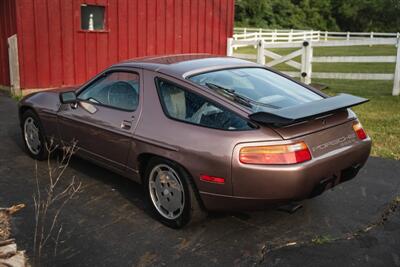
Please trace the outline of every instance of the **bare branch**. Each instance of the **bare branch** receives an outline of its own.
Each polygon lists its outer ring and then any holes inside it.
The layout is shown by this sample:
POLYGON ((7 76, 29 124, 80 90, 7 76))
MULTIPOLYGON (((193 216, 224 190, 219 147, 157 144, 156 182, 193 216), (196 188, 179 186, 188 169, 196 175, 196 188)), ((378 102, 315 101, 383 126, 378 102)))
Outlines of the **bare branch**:
POLYGON ((62 225, 61 225, 57 234, 57 236, 54 242, 55 242, 54 252, 53 256, 56 257, 57 253, 57 250, 59 241, 60 235, 62 231, 62 225))
POLYGON ((35 213, 34 252, 34 258, 35 266, 40 266, 42 253, 49 241, 54 241, 54 247, 53 255, 56 256, 59 242, 62 231, 62 225, 56 230, 62 211, 69 201, 75 197, 80 192, 82 185, 73 175, 68 181, 63 176, 69 165, 71 159, 77 148, 77 142, 73 141, 70 146, 62 146, 63 155, 57 159, 55 167, 53 165, 54 161, 51 159, 51 155, 57 151, 59 146, 54 143, 53 138, 45 145, 48 153, 47 165, 48 181, 46 185, 41 186, 38 175, 38 165, 35 161, 35 172, 36 188, 33 196, 35 213), (44 195, 41 194, 42 189, 46 194, 44 195), (56 238, 52 237, 56 231, 56 238))

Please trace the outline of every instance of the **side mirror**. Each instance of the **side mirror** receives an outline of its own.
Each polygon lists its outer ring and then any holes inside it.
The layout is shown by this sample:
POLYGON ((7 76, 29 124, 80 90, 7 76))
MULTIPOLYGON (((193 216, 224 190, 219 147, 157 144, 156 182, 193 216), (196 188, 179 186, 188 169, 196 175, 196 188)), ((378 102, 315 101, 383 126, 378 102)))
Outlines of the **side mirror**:
POLYGON ((74 91, 66 91, 68 92, 64 92, 60 93, 60 102, 63 104, 75 104, 77 103, 77 99, 76 95, 74 91))

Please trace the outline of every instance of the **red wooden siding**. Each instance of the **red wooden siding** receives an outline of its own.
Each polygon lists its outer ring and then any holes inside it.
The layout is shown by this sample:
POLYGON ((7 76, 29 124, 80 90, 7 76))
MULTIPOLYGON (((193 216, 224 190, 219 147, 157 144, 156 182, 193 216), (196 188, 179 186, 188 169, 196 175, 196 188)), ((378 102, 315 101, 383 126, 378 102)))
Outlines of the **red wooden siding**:
POLYGON ((135 57, 176 53, 202 53, 225 54, 227 37, 232 35, 233 27, 233 16, 234 0, 17 0, 17 6, 19 50, 21 83, 21 88, 48 88, 80 84, 108 66, 122 60, 135 57), (86 32, 80 30, 80 7, 82 3, 102 5, 106 7, 105 22, 107 29, 103 32, 86 32))
POLYGON ((16 27, 16 11, 15 0, 0 0, 0 85, 6 86, 10 85, 8 53, 8 45, 7 41, 8 37, 12 36, 17 32, 16 27))

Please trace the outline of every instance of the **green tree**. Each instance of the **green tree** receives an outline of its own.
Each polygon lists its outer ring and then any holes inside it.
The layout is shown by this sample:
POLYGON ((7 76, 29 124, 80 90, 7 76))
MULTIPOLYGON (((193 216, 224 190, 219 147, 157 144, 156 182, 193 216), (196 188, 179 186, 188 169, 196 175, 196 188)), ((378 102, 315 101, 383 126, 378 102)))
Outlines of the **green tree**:
POLYGON ((333 13, 340 28, 344 31, 372 31, 395 32, 400 31, 400 0, 338 0, 335 1, 333 13))
POLYGON ((400 0, 236 0, 236 5, 235 22, 237 26, 265 27, 274 28, 287 28, 324 30, 359 31, 372 31, 395 32, 400 31, 400 0))
POLYGON ((335 19, 332 15, 332 5, 331 0, 302 0, 295 4, 300 7, 300 12, 305 13, 305 19, 303 23, 305 24, 307 28, 310 28, 318 30, 331 30, 331 31, 339 29, 336 23, 335 19))
POLYGON ((269 2, 264 0, 259 1, 257 0, 236 0, 235 5, 235 21, 238 26, 266 27, 270 26, 267 20, 264 19, 269 17, 272 15, 272 11, 271 6, 269 2))

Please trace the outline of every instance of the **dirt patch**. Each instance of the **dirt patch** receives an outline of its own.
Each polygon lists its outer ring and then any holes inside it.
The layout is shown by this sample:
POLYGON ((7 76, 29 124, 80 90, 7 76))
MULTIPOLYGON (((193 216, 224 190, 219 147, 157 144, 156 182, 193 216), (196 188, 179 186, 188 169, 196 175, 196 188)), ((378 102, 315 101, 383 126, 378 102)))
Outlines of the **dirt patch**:
POLYGON ((4 241, 10 238, 10 220, 8 212, 0 211, 0 241, 4 241))
POLYGON ((379 217, 376 221, 372 222, 365 226, 353 232, 346 233, 343 236, 333 237, 329 235, 316 236, 316 237, 310 240, 299 240, 286 243, 266 244, 262 247, 261 252, 261 258, 259 264, 263 263, 268 253, 289 247, 297 247, 314 244, 315 245, 321 245, 338 241, 342 241, 351 240, 358 238, 376 228, 376 227, 384 225, 393 214, 400 209, 400 196, 397 196, 383 208, 381 213, 379 217))
POLYGON ((17 246, 15 240, 10 238, 11 236, 11 227, 10 222, 12 214, 25 207, 22 203, 21 205, 16 205, 6 209, 0 208, 0 266, 20 267, 24 267, 28 266, 27 259, 24 251, 18 251, 17 246))

